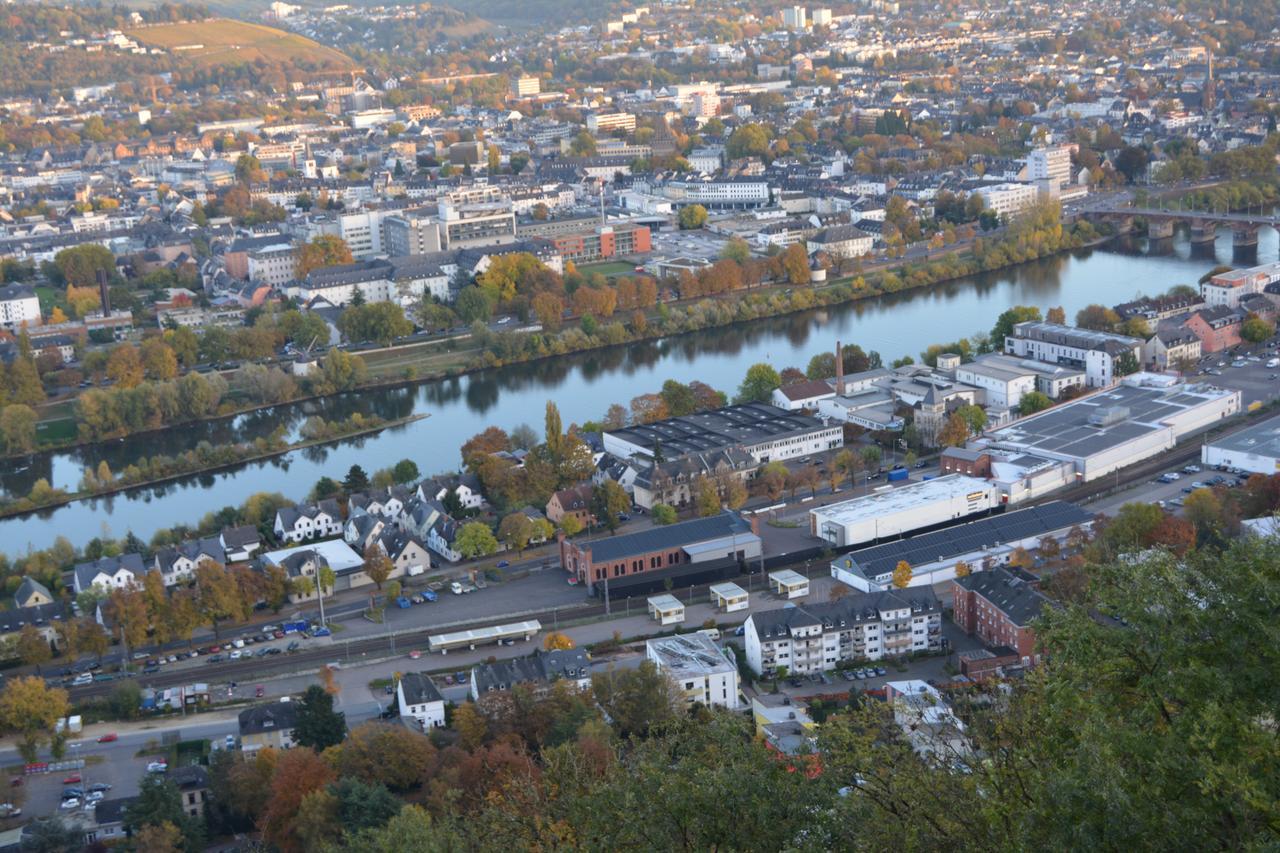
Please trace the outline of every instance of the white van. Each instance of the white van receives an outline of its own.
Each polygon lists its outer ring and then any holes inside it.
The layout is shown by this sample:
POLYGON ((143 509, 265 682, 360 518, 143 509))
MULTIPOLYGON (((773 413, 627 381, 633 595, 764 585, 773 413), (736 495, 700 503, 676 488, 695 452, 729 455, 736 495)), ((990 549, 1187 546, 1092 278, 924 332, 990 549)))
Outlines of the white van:
POLYGON ((1275 368, 1280 366, 1280 358, 1271 358, 1266 362, 1265 366, 1268 368, 1275 368))

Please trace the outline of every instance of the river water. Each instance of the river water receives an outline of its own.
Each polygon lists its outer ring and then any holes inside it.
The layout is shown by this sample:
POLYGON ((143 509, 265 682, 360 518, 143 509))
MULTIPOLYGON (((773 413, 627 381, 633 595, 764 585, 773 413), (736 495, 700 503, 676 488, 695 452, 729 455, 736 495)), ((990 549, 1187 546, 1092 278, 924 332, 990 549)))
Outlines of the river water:
MULTIPOLYGON (((59 534, 79 546, 98 535, 122 536, 129 530, 146 540, 159 528, 197 520, 208 511, 240 503, 253 492, 276 491, 301 499, 322 474, 338 479, 356 462, 370 472, 410 457, 425 474, 454 470, 460 465, 459 445, 490 424, 508 428, 527 422, 541 433, 545 401, 556 400, 566 424, 600 417, 609 404, 659 389, 665 379, 700 380, 731 394, 752 362, 766 361, 777 367, 804 367, 812 355, 833 348, 837 340, 879 351, 886 361, 977 331, 989 329, 1000 312, 1011 305, 1064 306, 1068 318, 1088 303, 1116 304, 1142 294, 1155 295, 1179 283, 1192 284, 1216 263, 1231 263, 1231 239, 1229 231, 1217 242, 1216 257, 1193 256, 1182 235, 1161 254, 1148 253, 1143 243, 1117 243, 1106 248, 1061 255, 1003 271, 945 283, 929 289, 768 320, 425 383, 411 388, 369 391, 263 410, 232 419, 0 463, 0 487, 8 494, 26 494, 39 476, 62 488, 76 488, 84 469, 103 459, 117 472, 140 456, 183 451, 203 439, 214 443, 263 435, 283 423, 292 436, 312 414, 334 419, 358 410, 391 419, 422 412, 431 417, 372 436, 287 454, 276 459, 74 504, 30 516, 0 521, 0 551, 12 554, 46 546, 59 534)), ((1259 238, 1258 263, 1277 260, 1277 233, 1265 228, 1259 238)))

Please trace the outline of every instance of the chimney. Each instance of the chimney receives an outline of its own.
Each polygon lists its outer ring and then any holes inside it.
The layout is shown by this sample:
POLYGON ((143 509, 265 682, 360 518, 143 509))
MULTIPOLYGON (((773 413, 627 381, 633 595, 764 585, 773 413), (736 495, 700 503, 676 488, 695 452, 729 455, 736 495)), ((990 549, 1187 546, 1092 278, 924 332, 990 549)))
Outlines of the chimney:
POLYGON ((100 292, 102 315, 105 318, 111 315, 110 299, 109 294, 108 279, 106 271, 99 268, 96 272, 96 277, 100 292))
POLYGON ((835 358, 836 382, 835 391, 838 396, 844 396, 844 374, 841 342, 838 340, 836 345, 835 358))

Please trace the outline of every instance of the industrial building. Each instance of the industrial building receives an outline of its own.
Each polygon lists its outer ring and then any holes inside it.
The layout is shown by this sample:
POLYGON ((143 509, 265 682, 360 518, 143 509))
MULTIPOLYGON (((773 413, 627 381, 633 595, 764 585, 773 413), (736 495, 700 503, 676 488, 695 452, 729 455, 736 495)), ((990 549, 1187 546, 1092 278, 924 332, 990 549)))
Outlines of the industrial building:
POLYGON ((700 703, 708 707, 719 707, 732 710, 738 708, 738 669, 706 634, 696 633, 646 640, 646 658, 654 663, 658 670, 671 678, 689 705, 700 703))
MULTIPOLYGON (((1181 437, 1204 429, 1241 411, 1241 392, 1204 384, 1178 384, 1169 377, 1142 374, 1126 378, 1121 385, 1069 402, 995 430, 970 443, 967 452, 988 451, 992 458, 1009 465, 998 472, 993 464, 991 476, 1002 480, 1001 490, 1010 504, 1031 497, 1022 481, 1033 472, 1055 471, 1049 480, 1040 479, 1034 486, 1037 492, 1080 482, 1088 482, 1173 448, 1181 437)), ((944 452, 943 470, 953 470, 955 453, 944 452)))
POLYGON ((852 552, 831 562, 832 578, 863 592, 884 591, 892 585, 894 568, 902 561, 912 568, 911 586, 926 586, 956 578, 956 566, 964 562, 973 573, 1005 564, 1019 547, 1033 553, 1047 537, 1062 543, 1076 526, 1086 530, 1094 519, 1090 513, 1070 503, 1057 501, 1042 505, 1004 513, 852 552))
POLYGON ((1216 466, 1220 465, 1269 476, 1280 472, 1280 417, 1272 417, 1262 422, 1205 444, 1202 448, 1201 461, 1206 465, 1216 466))
POLYGON ((843 446, 843 427, 813 417, 784 410, 770 404, 757 402, 737 405, 603 432, 604 450, 621 459, 643 458, 651 459, 659 452, 667 459, 690 453, 740 446, 761 463, 804 456, 843 446))
POLYGON ((846 548, 952 522, 997 508, 1001 505, 999 493, 994 484, 979 478, 955 474, 900 487, 885 487, 871 494, 810 510, 810 534, 840 548, 846 548))

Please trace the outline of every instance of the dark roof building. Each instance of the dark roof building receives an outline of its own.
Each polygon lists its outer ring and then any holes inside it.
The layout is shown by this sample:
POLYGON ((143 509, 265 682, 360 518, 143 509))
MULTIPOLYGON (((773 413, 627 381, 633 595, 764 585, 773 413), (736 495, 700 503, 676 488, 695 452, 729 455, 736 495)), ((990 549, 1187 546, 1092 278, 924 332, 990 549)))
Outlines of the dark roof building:
POLYGON ((489 693, 508 690, 521 685, 530 686, 536 690, 543 689, 560 680, 572 681, 578 688, 585 689, 590 683, 589 663, 586 651, 580 649, 540 651, 526 657, 478 665, 471 670, 471 695, 476 702, 489 693))
POLYGON ((1021 572, 999 567, 953 580, 954 604, 954 620, 966 633, 976 636, 990 647, 1007 646, 1017 651, 1024 665, 1038 662, 1040 656, 1032 622, 1042 614, 1046 608, 1060 606, 1038 590, 1038 579, 1021 572))

